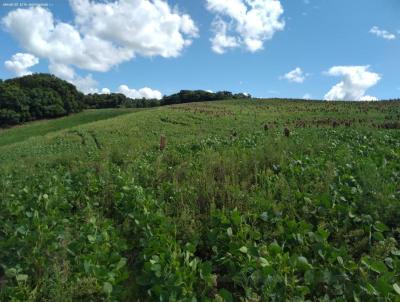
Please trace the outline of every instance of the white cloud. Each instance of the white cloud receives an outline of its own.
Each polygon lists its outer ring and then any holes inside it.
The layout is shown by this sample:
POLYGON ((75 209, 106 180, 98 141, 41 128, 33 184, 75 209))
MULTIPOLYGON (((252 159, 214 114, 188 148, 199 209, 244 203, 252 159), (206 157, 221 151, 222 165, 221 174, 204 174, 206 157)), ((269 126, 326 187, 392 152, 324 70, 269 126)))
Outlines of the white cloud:
POLYGON ((78 90, 86 94, 93 93, 97 93, 98 91, 97 86, 98 84, 96 80, 94 80, 91 74, 86 75, 88 76, 82 77, 75 73, 74 69, 67 65, 62 64, 58 63, 50 63, 49 68, 49 72, 60 78, 65 80, 75 85, 78 90))
POLYGON ((68 66, 73 65, 83 69, 98 71, 107 71, 113 66, 130 59, 134 56, 134 52, 130 48, 117 46, 110 41, 102 39, 93 35, 83 35, 72 25, 65 23, 55 21, 51 12, 41 7, 35 7, 28 9, 19 9, 12 11, 6 16, 2 20, 5 27, 19 42, 24 49, 37 56, 43 58, 47 58, 53 64, 60 64, 68 66))
POLYGON ((219 54, 223 54, 226 50, 228 48, 234 48, 239 46, 239 42, 237 41, 236 37, 230 36, 227 35, 227 30, 228 24, 219 18, 218 18, 213 21, 213 25, 212 25, 214 29, 215 35, 211 40, 212 46, 212 50, 217 53, 219 54))
POLYGON ((395 34, 393 34, 385 30, 380 29, 378 26, 374 26, 370 29, 370 33, 376 35, 378 37, 388 40, 392 40, 396 39, 396 38, 395 34))
POLYGON ((303 99, 308 100, 312 99, 312 98, 311 94, 307 93, 303 96, 303 99))
POLYGON ((93 93, 97 93, 98 91, 97 86, 98 84, 96 80, 94 80, 91 74, 86 75, 88 76, 82 77, 75 75, 75 77, 71 80, 68 81, 70 82, 76 86, 78 90, 86 94, 93 93))
POLYGON ((290 82, 298 83, 302 83, 304 82, 307 75, 307 74, 304 73, 301 68, 297 67, 296 68, 279 78, 287 80, 290 82))
POLYGON ((48 67, 50 73, 51 73, 65 80, 69 81, 73 79, 76 76, 75 73, 74 69, 67 65, 62 64, 58 63, 50 63, 48 67))
POLYGON ((378 98, 373 96, 365 95, 367 96, 363 96, 360 100, 361 101, 378 101, 378 98))
MULTIPOLYGON (((75 85, 77 89, 85 94, 101 93, 102 94, 110 94, 111 90, 108 88, 103 88, 99 91, 97 81, 93 79, 92 75, 90 74, 84 77, 79 76, 73 69, 65 65, 59 64, 49 64, 49 71, 55 75, 75 85)), ((162 97, 161 92, 146 87, 138 90, 131 89, 126 85, 122 85, 118 87, 117 93, 122 93, 128 97, 136 99, 146 98, 147 99, 161 99, 162 97)))
POLYGON ((102 88, 101 93, 104 94, 110 94, 111 93, 110 89, 106 88, 102 88))
POLYGON ((84 36, 93 36, 103 40, 113 42, 117 45, 120 45, 136 54, 147 56, 176 57, 180 55, 183 48, 191 43, 191 39, 198 36, 198 30, 190 16, 186 14, 179 13, 176 9, 172 10, 166 1, 156 0, 151 1, 145 0, 137 0, 133 1, 123 0, 119 0, 112 2, 97 2, 86 0, 70 0, 71 6, 75 15, 75 20, 76 26, 84 36))
POLYGON ((284 29, 285 24, 281 17, 284 11, 282 6, 279 0, 207 0, 207 9, 211 12, 216 14, 212 27, 214 32, 214 36, 211 40, 213 51, 220 54, 225 52, 229 48, 233 48, 242 46, 252 53, 262 49, 265 41, 271 39, 276 32, 284 29))
POLYGON ((121 93, 130 98, 135 99, 139 99, 143 98, 148 99, 160 99, 162 98, 162 94, 160 91, 151 89, 151 88, 146 87, 139 89, 138 90, 129 88, 127 85, 120 85, 117 91, 117 92, 121 93))
POLYGON ((377 100, 377 98, 371 96, 365 95, 366 91, 377 84, 381 78, 379 74, 369 71, 369 66, 333 66, 327 73, 327 75, 334 76, 340 76, 344 79, 339 83, 332 87, 330 91, 325 95, 324 100, 343 100, 358 101, 377 100))
POLYGON ((22 76, 32 74, 32 73, 33 72, 29 71, 29 68, 39 63, 39 59, 33 55, 28 53, 17 53, 9 60, 5 61, 5 67, 12 72, 17 76, 22 76))
POLYGON ((50 63, 49 70, 55 74, 69 81, 86 81, 85 86, 91 82, 90 77, 82 78, 76 78, 74 67, 86 70, 101 72, 109 71, 113 67, 123 62, 129 61, 138 55, 145 56, 177 57, 182 53, 183 49, 192 43, 192 39, 198 36, 198 29, 189 15, 180 13, 177 9, 171 9, 167 2, 160 0, 136 0, 132 1, 122 0, 99 2, 84 0, 69 0, 75 17, 73 24, 67 23, 55 20, 52 13, 47 9, 40 7, 33 7, 25 9, 17 9, 10 12, 2 19, 3 26, 12 36, 16 38, 22 47, 35 56, 48 59, 50 63))

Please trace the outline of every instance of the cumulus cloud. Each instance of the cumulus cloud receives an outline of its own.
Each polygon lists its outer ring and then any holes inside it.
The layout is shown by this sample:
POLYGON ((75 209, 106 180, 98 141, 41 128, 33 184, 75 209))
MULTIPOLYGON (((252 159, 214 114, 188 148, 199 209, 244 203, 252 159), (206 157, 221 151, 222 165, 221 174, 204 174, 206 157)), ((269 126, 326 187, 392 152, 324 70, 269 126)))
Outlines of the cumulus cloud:
POLYGON ((72 65, 84 69, 96 71, 107 71, 113 66, 130 59, 135 55, 131 48, 116 46, 110 41, 102 39, 93 35, 83 35, 72 25, 65 23, 55 21, 51 12, 41 7, 34 7, 27 9, 19 9, 12 11, 2 19, 5 29, 13 35, 19 42, 24 49, 37 56, 43 58, 47 58, 53 64, 64 65, 68 66, 72 65))
POLYGON ((129 88, 127 85, 120 85, 117 91, 117 92, 121 93, 130 98, 135 99, 143 99, 141 98, 150 99, 158 99, 158 100, 162 98, 162 94, 160 91, 151 89, 151 88, 146 87, 139 89, 138 90, 129 88))
POLYGON ((212 25, 214 29, 215 35, 211 40, 212 46, 212 50, 217 53, 219 54, 223 54, 226 50, 228 48, 234 48, 239 46, 240 45, 236 37, 227 35, 228 28, 228 24, 220 19, 221 18, 218 18, 213 21, 213 25, 212 25))
POLYGON ((97 93, 98 91, 97 86, 98 84, 96 80, 95 81, 90 73, 84 77, 82 77, 76 74, 74 69, 67 65, 62 64, 58 63, 53 63, 51 62, 49 66, 49 72, 55 75, 60 78, 65 80, 75 85, 78 90, 86 94, 93 93, 97 93))
POLYGON ((370 33, 376 35, 378 37, 388 40, 392 40, 396 39, 396 35, 385 30, 380 29, 378 26, 374 26, 370 29, 370 33))
POLYGON ((104 94, 110 94, 111 93, 110 89, 106 88, 102 88, 101 93, 104 94))
POLYGON ((49 70, 55 74, 71 82, 78 82, 85 86, 94 84, 90 76, 83 78, 78 78, 72 68, 76 67, 85 70, 104 72, 119 64, 130 60, 137 56, 161 56, 166 58, 179 56, 185 47, 191 44, 193 39, 198 36, 198 30, 194 22, 189 15, 180 13, 177 9, 172 9, 164 0, 137 0, 133 1, 123 0, 100 2, 85 0, 70 0, 71 7, 74 15, 74 22, 67 23, 56 20, 50 11, 42 7, 33 7, 25 9, 17 9, 10 12, 2 19, 2 24, 7 31, 18 40, 22 47, 35 56, 48 59, 50 63, 49 70))
POLYGON ((84 36, 93 36, 99 39, 113 42, 117 45, 121 45, 135 54, 146 56, 176 57, 180 55, 184 47, 191 44, 193 38, 198 36, 198 30, 190 16, 171 9, 167 2, 160 0, 138 0, 132 1, 124 0, 120 0, 112 2, 92 2, 88 0, 70 0, 71 6, 75 15, 75 25, 84 36))
POLYGON ((368 89, 376 85, 380 81, 381 77, 379 74, 369 71, 369 66, 335 66, 329 69, 326 74, 332 76, 339 76, 344 77, 342 81, 332 87, 330 91, 325 95, 324 100, 339 100, 362 101, 370 101, 377 100, 377 98, 372 96, 366 95, 365 94, 368 89))
POLYGON ((244 47, 251 52, 255 52, 263 49, 264 42, 273 38, 276 32, 284 29, 285 24, 281 17, 284 11, 282 6, 279 0, 207 0, 206 6, 208 10, 216 15, 212 27, 214 32, 214 36, 211 40, 213 51, 220 54, 224 53, 228 48, 244 47))
POLYGON ((31 54, 27 53, 17 53, 9 60, 5 61, 5 67, 12 72, 17 76, 22 76, 32 74, 32 72, 28 70, 30 69, 29 68, 39 63, 39 59, 35 56, 31 54))
POLYGON ((312 99, 312 98, 311 94, 307 93, 303 96, 303 99, 308 100, 312 99))
MULTIPOLYGON (((102 94, 110 94, 111 90, 107 88, 98 89, 98 82, 94 80, 91 74, 86 75, 88 76, 82 77, 75 73, 74 69, 66 65, 61 64, 57 64, 51 63, 49 66, 49 71, 55 75, 75 85, 77 89, 85 94, 101 93, 102 94)), ((146 87, 138 90, 131 89, 126 85, 120 85, 117 91, 118 93, 122 93, 128 97, 132 98, 161 99, 162 97, 161 92, 146 87)))
POLYGON ((301 68, 297 67, 295 69, 287 73, 280 78, 283 79, 284 79, 290 82, 298 83, 302 83, 304 82, 307 75, 308 74, 305 74, 301 68))
POLYGON ((50 73, 51 73, 63 79, 71 81, 76 75, 74 69, 67 65, 59 63, 53 63, 51 62, 48 67, 50 73))
POLYGON ((69 80, 68 81, 75 85, 79 91, 80 91, 86 94, 93 93, 98 93, 98 89, 97 88, 98 82, 94 79, 93 78, 91 74, 89 74, 84 77, 79 76, 75 75, 73 79, 69 80))

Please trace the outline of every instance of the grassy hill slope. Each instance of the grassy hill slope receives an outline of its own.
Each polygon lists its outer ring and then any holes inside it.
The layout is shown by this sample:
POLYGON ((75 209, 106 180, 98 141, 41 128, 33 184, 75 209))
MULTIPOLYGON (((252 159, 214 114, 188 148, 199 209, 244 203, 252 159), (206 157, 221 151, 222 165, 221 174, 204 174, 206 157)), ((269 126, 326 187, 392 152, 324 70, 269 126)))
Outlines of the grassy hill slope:
POLYGON ((114 117, 124 114, 131 113, 138 110, 136 109, 99 109, 97 110, 87 110, 83 112, 62 118, 38 121, 23 125, 7 129, 0 129, 0 146, 7 145, 23 141, 29 138, 45 135, 49 133, 54 132, 89 123, 114 117))
POLYGON ((4 271, 0 300, 49 301, 235 301, 354 300, 364 301, 382 299, 395 301, 399 298, 400 250, 400 133, 399 128, 400 106, 394 102, 370 103, 341 103, 238 100, 219 102, 185 104, 151 109, 83 125, 74 126, 16 143, 0 145, 0 265, 4 271), (160 134, 167 138, 167 149, 159 151, 160 134))

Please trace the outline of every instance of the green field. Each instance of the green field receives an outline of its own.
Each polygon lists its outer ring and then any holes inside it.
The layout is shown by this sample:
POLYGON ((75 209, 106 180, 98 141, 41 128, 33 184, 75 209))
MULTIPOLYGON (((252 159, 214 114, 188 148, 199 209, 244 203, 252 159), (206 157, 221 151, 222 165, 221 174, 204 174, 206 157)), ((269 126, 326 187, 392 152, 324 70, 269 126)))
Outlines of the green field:
POLYGON ((23 141, 38 136, 43 136, 49 133, 66 129, 81 125, 106 119, 133 112, 138 109, 101 109, 99 110, 87 110, 81 113, 66 117, 57 119, 36 121, 26 125, 18 126, 8 129, 0 129, 0 146, 3 146, 23 141))
POLYGON ((400 104, 396 102, 323 102, 260 100, 228 101, 174 105, 132 112, 125 110, 89 111, 57 120, 38 122, 0 131, 0 271, 0 301, 400 301, 400 104), (160 135, 167 137, 166 149, 159 151, 160 135))

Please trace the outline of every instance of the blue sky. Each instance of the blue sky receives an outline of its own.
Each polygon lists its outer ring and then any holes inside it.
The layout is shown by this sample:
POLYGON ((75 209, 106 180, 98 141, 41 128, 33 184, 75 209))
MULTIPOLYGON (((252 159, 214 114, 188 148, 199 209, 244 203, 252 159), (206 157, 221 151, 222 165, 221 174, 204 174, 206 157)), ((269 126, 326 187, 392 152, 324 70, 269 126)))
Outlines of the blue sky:
MULTIPOLYGON (((170 9, 177 6, 179 10, 178 15, 188 14, 197 29, 197 35, 191 37, 192 43, 179 49, 179 55, 170 56, 137 54, 132 58, 108 66, 106 71, 99 71, 81 64, 74 65, 73 61, 63 62, 61 58, 56 59, 75 71, 74 80, 91 76, 93 87, 100 90, 105 87, 116 92, 122 84, 134 90, 144 87, 149 87, 164 94, 170 94, 183 89, 229 90, 235 92, 247 92, 258 97, 309 97, 321 99, 328 94, 341 98, 372 96, 382 99, 393 98, 400 96, 400 0, 281 0, 280 4, 284 12, 279 15, 279 22, 284 23, 284 28, 273 30, 272 37, 261 36, 262 49, 250 50, 243 42, 238 42, 239 46, 224 49, 224 54, 219 54, 212 50, 211 40, 216 32, 215 21, 221 19, 229 26, 229 35, 241 41, 246 38, 238 32, 235 19, 223 8, 216 6, 212 10, 207 4, 207 0, 167 0, 170 9), (296 68, 301 68, 301 75, 295 73, 285 76, 296 68), (335 66, 344 68, 330 69, 335 66)), ((6 67, 4 63, 17 53, 31 54, 39 59, 39 63, 28 68, 33 72, 48 72, 49 60, 55 60, 51 56, 33 47, 28 47, 24 40, 29 39, 29 31, 22 36, 21 32, 11 32, 4 23, 4 18, 16 8, 5 7, 3 3, 20 2, 22 1, 0 0, 0 17, 3 21, 0 33, 0 79, 15 77, 15 69, 6 67)), ((50 0, 46 2, 42 0, 35 2, 48 3, 55 23, 60 22, 75 25, 75 15, 68 0, 50 0)), ((249 12, 252 8, 243 0, 235 0, 231 3, 243 2, 249 12)), ((275 0, 269 2, 280 2, 275 0)))

